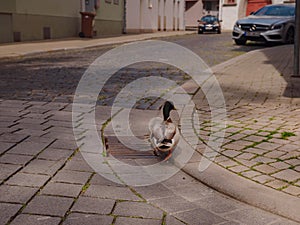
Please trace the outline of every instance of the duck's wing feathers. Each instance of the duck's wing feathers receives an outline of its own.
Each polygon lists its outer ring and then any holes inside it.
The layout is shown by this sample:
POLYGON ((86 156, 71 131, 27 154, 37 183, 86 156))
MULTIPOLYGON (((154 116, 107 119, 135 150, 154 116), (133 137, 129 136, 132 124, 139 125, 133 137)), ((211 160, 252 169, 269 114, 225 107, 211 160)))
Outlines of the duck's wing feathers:
MULTIPOLYGON (((155 142, 162 142, 164 139, 165 127, 163 123, 163 119, 159 117, 154 117, 156 118, 152 118, 149 123, 149 129, 151 137, 152 138, 153 138, 157 141, 155 142)), ((157 144, 159 143, 155 143, 157 144)))

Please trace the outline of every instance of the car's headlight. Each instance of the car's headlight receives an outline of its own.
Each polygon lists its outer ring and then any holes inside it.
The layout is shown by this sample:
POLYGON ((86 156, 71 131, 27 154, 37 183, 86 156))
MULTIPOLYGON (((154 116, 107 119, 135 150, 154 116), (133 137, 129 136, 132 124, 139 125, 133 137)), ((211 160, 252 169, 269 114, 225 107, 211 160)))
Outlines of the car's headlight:
POLYGON ((271 26, 272 31, 273 30, 277 30, 282 28, 283 26, 283 24, 275 24, 271 26))
POLYGON ((241 26, 237 21, 234 26, 234 28, 238 28, 241 29, 241 26))

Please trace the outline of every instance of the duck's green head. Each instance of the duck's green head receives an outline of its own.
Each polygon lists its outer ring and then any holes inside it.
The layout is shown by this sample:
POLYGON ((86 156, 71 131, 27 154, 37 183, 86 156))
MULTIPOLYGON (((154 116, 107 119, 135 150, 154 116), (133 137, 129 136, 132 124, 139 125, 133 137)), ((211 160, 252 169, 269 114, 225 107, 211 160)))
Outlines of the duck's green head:
POLYGON ((163 109, 163 113, 164 121, 165 121, 169 118, 171 110, 176 110, 176 109, 173 103, 169 101, 166 101, 164 104, 163 109))

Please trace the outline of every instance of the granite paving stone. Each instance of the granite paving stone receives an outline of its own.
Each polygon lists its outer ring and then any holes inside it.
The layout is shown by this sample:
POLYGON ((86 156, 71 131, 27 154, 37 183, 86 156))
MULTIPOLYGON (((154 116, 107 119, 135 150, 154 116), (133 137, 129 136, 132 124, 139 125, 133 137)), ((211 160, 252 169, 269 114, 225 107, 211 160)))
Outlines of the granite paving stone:
POLYGON ((267 224, 273 222, 274 222, 278 219, 272 216, 272 214, 266 212, 261 210, 256 210, 252 208, 248 208, 250 209, 244 209, 233 212, 225 215, 226 218, 229 219, 233 219, 243 224, 252 225, 263 224, 267 224))
POLYGON ((282 180, 286 180, 290 182, 296 181, 296 180, 300 179, 300 173, 295 171, 296 170, 286 169, 288 170, 283 170, 279 172, 272 175, 274 177, 282 180))
POLYGON ((32 174, 22 173, 20 172, 16 174, 7 181, 6 184, 10 185, 14 185, 32 187, 36 187, 40 188, 42 186, 48 181, 50 177, 49 175, 32 174))
POLYGON ((16 165, 6 164, 1 163, 0 166, 0 181, 2 181, 6 179, 19 170, 21 167, 20 165, 16 165))
POLYGON ((60 223, 61 219, 62 218, 50 216, 33 215, 27 214, 20 214, 14 219, 10 225, 21 225, 19 224, 26 225, 36 225, 40 224, 45 225, 57 225, 60 223))
POLYGON ((5 185, 1 185, 0 188, 0 200, 1 202, 20 203, 24 204, 29 200, 36 194, 39 189, 37 188, 26 187, 16 186, 5 185))
POLYGON ((197 204, 196 204, 185 199, 179 196, 175 196, 177 195, 169 197, 154 199, 155 200, 150 200, 148 201, 159 208, 166 210, 167 212, 172 214, 177 212, 184 211, 194 208, 197 208, 197 204))
POLYGON ((266 184, 264 183, 269 182, 275 180, 274 177, 272 177, 268 175, 260 175, 252 178, 253 180, 258 182, 262 184, 266 184))
POLYGON ((84 196, 91 197, 100 198, 119 199, 126 200, 141 201, 142 199, 135 195, 129 188, 125 187, 118 187, 99 185, 90 185, 86 191, 85 190, 84 196))
POLYGON ((115 203, 115 200, 108 199, 104 199, 85 197, 79 197, 79 198, 74 205, 71 210, 75 212, 89 213, 96 214, 102 214, 104 215, 109 214, 111 213, 115 203))
POLYGON ((48 195, 63 196, 70 197, 74 197, 74 198, 78 196, 82 189, 83 185, 74 184, 58 183, 50 182, 41 190, 41 194, 48 195))
POLYGON ((48 196, 39 195, 34 197, 32 201, 24 208, 23 213, 35 214, 52 216, 56 216, 63 217, 69 209, 72 203, 73 203, 73 199, 71 198, 48 196))
POLYGON ((59 171, 52 179, 53 182, 58 182, 76 184, 85 184, 88 180, 90 177, 92 173, 88 172, 82 172, 66 170, 63 169, 59 171))
POLYGON ((0 203, 0 224, 5 224, 21 209, 22 205, 20 204, 1 203, 0 203))
POLYGON ((183 225, 186 224, 182 222, 177 219, 173 216, 166 216, 166 225, 183 225))
POLYGON ((155 219, 144 219, 138 218, 122 217, 117 217, 115 224, 116 225, 129 225, 127 224, 134 225, 141 225, 139 224, 148 225, 160 225, 162 224, 161 220, 155 219))
POLYGON ((55 174, 60 167, 64 164, 65 160, 56 161, 52 161, 40 159, 36 159, 32 161, 31 161, 27 166, 23 168, 21 172, 33 174, 40 174, 49 175, 51 176, 55 174))
POLYGON ((64 222, 63 224, 66 225, 74 225, 93 224, 101 224, 105 225, 112 224, 114 217, 110 216, 103 215, 87 214, 75 213, 71 213, 64 222))
POLYGON ((32 156, 36 155, 42 151, 49 143, 37 142, 32 142, 28 140, 29 141, 25 141, 17 145, 13 148, 8 151, 10 153, 15 154, 32 155, 32 156))
POLYGON ((13 154, 9 154, 7 153, 3 155, 0 158, 0 163, 13 164, 17 165, 21 165, 23 166, 31 160, 33 159, 33 156, 23 155, 13 154))
POLYGON ((55 161, 64 160, 68 159, 72 154, 74 152, 65 150, 50 148, 46 148, 40 155, 39 153, 38 159, 53 160, 55 161))
POLYGON ((123 202, 118 202, 113 212, 114 215, 127 216, 138 217, 147 218, 158 219, 162 219, 163 215, 163 211, 147 203, 143 202, 136 202, 127 201, 123 202))
POLYGON ((299 196, 300 194, 300 187, 294 186, 295 185, 292 185, 288 186, 289 187, 283 189, 284 192, 291 194, 295 196, 299 196))
POLYGON ((204 225, 219 224, 223 222, 226 222, 227 220, 213 213, 212 213, 205 209, 201 208, 197 208, 190 211, 187 211, 174 214, 174 216, 187 223, 191 225, 198 225, 199 223, 204 225))
POLYGON ((5 142, 0 141, 0 154, 4 153, 6 151, 10 148, 15 145, 15 143, 11 143, 5 142))
POLYGON ((260 164, 262 165, 255 166, 254 169, 265 174, 271 174, 279 170, 279 169, 276 168, 268 165, 266 164, 260 164))

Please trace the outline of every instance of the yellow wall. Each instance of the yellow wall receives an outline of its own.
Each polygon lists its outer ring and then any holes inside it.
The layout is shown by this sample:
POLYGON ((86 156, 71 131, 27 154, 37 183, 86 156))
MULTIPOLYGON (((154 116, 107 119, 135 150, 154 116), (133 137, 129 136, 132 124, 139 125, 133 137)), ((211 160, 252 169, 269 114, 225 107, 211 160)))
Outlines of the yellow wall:
POLYGON ((104 1, 106 0, 101 0, 100 3, 100 7, 97 11, 97 19, 109 20, 114 21, 122 21, 123 19, 123 10, 124 0, 119 0, 119 4, 117 5, 116 5, 112 2, 115 0, 111 0, 111 3, 108 3, 104 1))
MULTIPOLYGON (((81 8, 80 0, 15 0, 16 2, 16 12, 20 14, 46 15, 51 16, 77 17, 81 16, 80 15, 79 13, 81 8)), ((5 0, 8 1, 13 1, 11 0, 5 0)))
POLYGON ((15 1, 13 0, 0 0, 0 12, 9 13, 15 12, 16 4, 15 6, 15 1))

